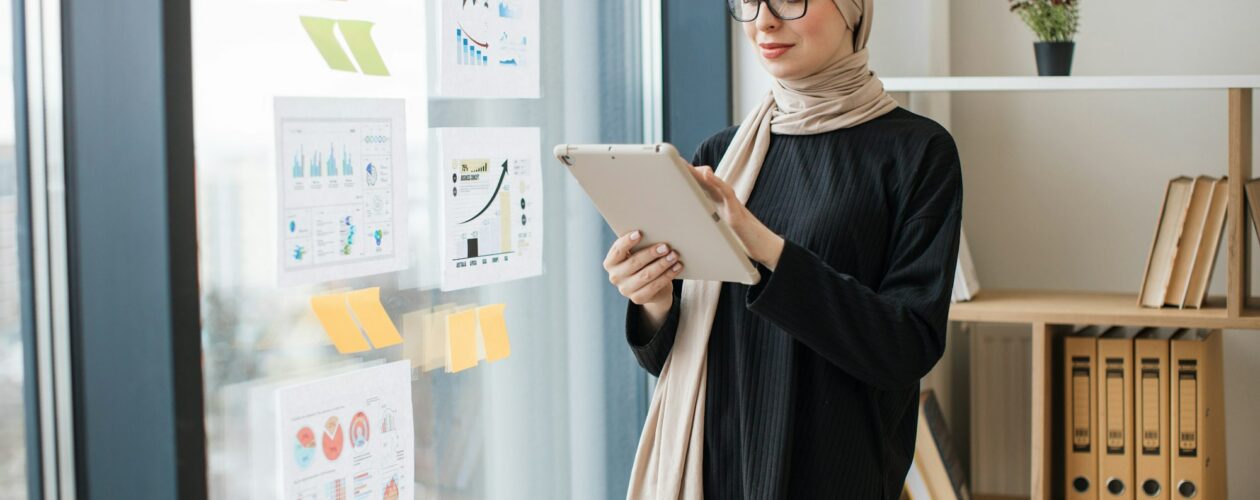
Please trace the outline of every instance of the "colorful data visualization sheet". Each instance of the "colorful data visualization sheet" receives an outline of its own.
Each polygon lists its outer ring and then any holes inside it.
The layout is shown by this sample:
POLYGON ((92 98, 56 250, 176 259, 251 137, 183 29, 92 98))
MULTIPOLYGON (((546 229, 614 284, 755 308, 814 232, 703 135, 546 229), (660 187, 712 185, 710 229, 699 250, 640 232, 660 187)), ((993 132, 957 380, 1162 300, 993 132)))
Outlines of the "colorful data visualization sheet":
POLYGON ((399 361, 276 390, 278 443, 282 474, 277 498, 318 500, 373 499, 410 500, 414 498, 414 453, 410 366, 407 361, 399 361))
POLYGON ((395 271, 407 267, 405 107, 402 99, 288 98, 276 98, 275 107, 278 217, 278 281, 281 286, 300 285, 395 271))

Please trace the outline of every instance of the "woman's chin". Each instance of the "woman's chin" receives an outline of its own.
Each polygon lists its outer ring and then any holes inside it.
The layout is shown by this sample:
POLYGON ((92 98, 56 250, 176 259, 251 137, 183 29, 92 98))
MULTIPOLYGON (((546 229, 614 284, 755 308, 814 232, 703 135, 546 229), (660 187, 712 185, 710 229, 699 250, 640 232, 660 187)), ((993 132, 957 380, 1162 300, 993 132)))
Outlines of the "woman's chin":
POLYGON ((773 60, 762 58, 761 61, 764 69, 774 78, 780 80, 790 80, 797 79, 807 74, 804 67, 791 61, 786 61, 777 59, 773 60))

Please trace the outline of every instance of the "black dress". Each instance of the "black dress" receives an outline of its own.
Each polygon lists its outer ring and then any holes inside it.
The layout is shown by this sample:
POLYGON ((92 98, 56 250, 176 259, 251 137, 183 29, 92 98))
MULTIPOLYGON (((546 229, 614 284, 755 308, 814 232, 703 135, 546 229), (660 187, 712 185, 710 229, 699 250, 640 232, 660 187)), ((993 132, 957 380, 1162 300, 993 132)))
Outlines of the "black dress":
MULTIPOLYGON (((775 272, 762 268, 762 281, 754 286, 724 283, 708 346, 704 449, 704 494, 711 499, 754 498, 897 498, 912 459, 916 432, 918 382, 942 356, 960 231, 962 182, 958 152, 949 132, 933 121, 900 108, 856 127, 810 136, 775 135, 747 205, 750 211, 787 242, 775 272)), ((631 303, 627 315, 627 340, 642 367, 658 375, 673 344, 678 323, 680 283, 676 282, 673 306, 663 327, 649 338, 640 331, 641 308, 631 303)), ((731 127, 704 141, 692 163, 716 166, 737 130, 731 127)), ((703 255, 680 255, 682 261, 702 259, 703 255)))

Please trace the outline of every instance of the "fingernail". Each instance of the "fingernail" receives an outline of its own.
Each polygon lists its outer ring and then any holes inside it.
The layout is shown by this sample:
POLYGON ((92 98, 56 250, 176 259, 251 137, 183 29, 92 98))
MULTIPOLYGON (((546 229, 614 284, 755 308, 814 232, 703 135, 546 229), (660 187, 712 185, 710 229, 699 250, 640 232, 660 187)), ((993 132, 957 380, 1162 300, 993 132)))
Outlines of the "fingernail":
POLYGON ((634 231, 630 236, 631 240, 639 240, 642 234, 638 231, 634 231))
POLYGON ((672 271, 676 273, 680 271, 682 267, 681 262, 680 264, 676 264, 672 269, 672 271))
POLYGON ((669 262, 673 262, 677 259, 677 255, 676 253, 672 253, 666 257, 667 261, 669 262))
POLYGON ((658 245, 657 250, 658 254, 665 254, 668 250, 666 245, 663 244, 659 246, 658 245))

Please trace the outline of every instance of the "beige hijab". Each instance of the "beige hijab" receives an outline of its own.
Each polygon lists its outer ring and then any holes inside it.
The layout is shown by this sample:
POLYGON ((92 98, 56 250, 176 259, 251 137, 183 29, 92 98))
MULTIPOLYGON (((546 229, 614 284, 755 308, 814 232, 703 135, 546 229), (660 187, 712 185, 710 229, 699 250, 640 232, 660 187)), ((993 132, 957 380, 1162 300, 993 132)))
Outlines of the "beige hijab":
MULTIPOLYGON (((638 447, 627 496, 631 499, 677 500, 703 498, 703 446, 708 342, 722 283, 687 280, 683 283, 679 326, 674 344, 660 374, 638 447)), ((873 0, 834 0, 854 38, 854 53, 835 62, 814 75, 794 81, 777 80, 759 107, 744 119, 719 165, 717 174, 732 185, 741 202, 746 202, 753 188, 769 146, 771 134, 802 135, 816 134, 856 126, 887 113, 897 107, 896 102, 884 92, 882 82, 869 70, 866 46, 870 31, 873 0)))

